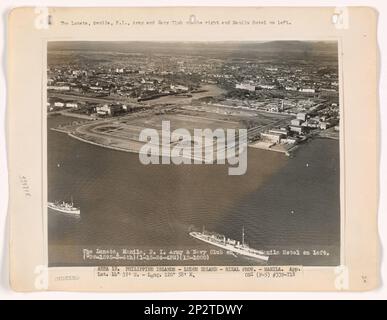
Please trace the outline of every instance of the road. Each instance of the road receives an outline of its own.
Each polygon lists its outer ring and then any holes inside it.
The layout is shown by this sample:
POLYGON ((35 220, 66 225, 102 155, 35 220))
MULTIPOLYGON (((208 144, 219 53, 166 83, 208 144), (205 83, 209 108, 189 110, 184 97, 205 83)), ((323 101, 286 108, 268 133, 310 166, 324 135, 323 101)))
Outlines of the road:
POLYGON ((135 103, 138 104, 137 99, 130 98, 108 97, 92 97, 81 95, 68 94, 55 92, 49 92, 47 97, 52 97, 65 100, 73 100, 77 102, 89 102, 102 104, 107 103, 121 102, 122 103, 131 104, 135 103))
POLYGON ((72 94, 56 92, 48 92, 48 97, 51 97, 66 100, 73 100, 77 102, 89 102, 102 104, 118 102, 130 105, 142 106, 143 105, 166 104, 186 104, 191 103, 192 99, 197 99, 210 96, 217 96, 223 93, 224 90, 214 85, 206 85, 200 88, 203 92, 192 93, 192 97, 186 97, 175 95, 171 95, 149 100, 142 102, 138 102, 136 98, 120 97, 91 97, 89 96, 72 94))

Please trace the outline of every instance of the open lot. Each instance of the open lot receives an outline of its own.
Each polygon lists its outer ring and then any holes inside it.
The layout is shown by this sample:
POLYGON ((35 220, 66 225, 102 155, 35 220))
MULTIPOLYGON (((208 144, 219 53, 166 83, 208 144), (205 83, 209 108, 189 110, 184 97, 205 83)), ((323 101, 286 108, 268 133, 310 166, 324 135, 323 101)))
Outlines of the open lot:
POLYGON ((278 126, 287 121, 291 116, 266 113, 261 113, 257 111, 245 110, 227 107, 211 106, 205 106, 205 108, 188 106, 183 107, 177 107, 161 110, 151 110, 147 112, 132 114, 118 117, 103 119, 81 124, 68 130, 71 136, 80 140, 109 148, 132 152, 138 152, 144 143, 139 141, 139 137, 142 130, 147 128, 157 130, 161 138, 162 125, 163 121, 169 121, 171 131, 182 128, 187 130, 194 136, 194 129, 209 129, 214 131, 216 129, 234 129, 247 128, 249 132, 256 134, 271 127, 278 126))

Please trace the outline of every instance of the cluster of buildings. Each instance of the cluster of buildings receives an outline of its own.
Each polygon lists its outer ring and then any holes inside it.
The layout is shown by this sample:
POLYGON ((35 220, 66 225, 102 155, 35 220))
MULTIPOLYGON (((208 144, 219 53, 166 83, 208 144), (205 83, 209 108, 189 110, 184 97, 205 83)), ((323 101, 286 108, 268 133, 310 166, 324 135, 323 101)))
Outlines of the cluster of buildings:
POLYGON ((254 93, 263 95, 261 91, 281 91, 284 95, 301 94, 309 95, 320 94, 334 94, 338 92, 338 76, 337 65, 332 65, 325 63, 316 66, 316 62, 290 65, 281 62, 277 64, 241 59, 218 59, 202 56, 181 55, 177 56, 165 55, 142 55, 138 54, 127 58, 115 59, 110 65, 103 61, 74 62, 70 63, 50 65, 48 72, 48 90, 63 92, 74 92, 101 96, 114 95, 124 97, 141 98, 159 94, 173 94, 195 90, 203 84, 216 84, 228 90, 227 97, 239 96, 248 93, 253 101, 254 93))
POLYGON ((278 90, 288 92, 298 92, 308 94, 312 94, 320 92, 331 92, 333 93, 338 91, 338 72, 336 64, 313 62, 314 63, 294 64, 290 65, 279 61, 277 65, 251 61, 241 61, 240 63, 226 64, 224 67, 224 82, 228 82, 234 89, 245 90, 249 92, 253 92, 261 90, 278 90))
POLYGON ((98 104, 90 102, 79 103, 88 99, 74 99, 75 96, 133 103, 149 100, 168 95, 189 95, 199 90, 203 84, 214 84, 224 89, 225 95, 213 98, 215 103, 231 101, 237 105, 252 109, 275 113, 285 113, 290 114, 307 113, 311 117, 305 120, 297 119, 290 126, 327 128, 338 120, 338 72, 337 63, 328 61, 305 60, 300 63, 269 59, 262 61, 251 59, 218 58, 202 55, 133 54, 129 56, 108 57, 111 61, 99 58, 83 60, 81 58, 57 63, 49 63, 47 84, 49 101, 48 110, 54 111, 63 107, 89 114, 112 115, 131 110, 135 106, 127 107, 127 103, 98 104), (313 110, 317 106, 322 110, 313 110), (66 95, 73 97, 66 99, 66 95))
POLYGON ((265 132, 260 133, 260 139, 264 141, 269 142, 274 145, 275 144, 295 144, 299 141, 304 139, 308 133, 316 129, 321 130, 326 130, 329 128, 334 127, 334 130, 338 131, 339 129, 338 123, 339 123, 338 118, 329 117, 324 115, 320 115, 316 114, 312 115, 304 112, 301 112, 297 114, 295 119, 290 120, 289 125, 279 128, 271 129, 265 132))
POLYGON ((298 141, 298 137, 291 136, 291 132, 288 127, 282 127, 284 128, 273 129, 269 130, 266 132, 260 134, 261 138, 261 140, 267 141, 273 144, 287 143, 288 144, 294 144, 298 141))
POLYGON ((114 97, 140 99, 156 98, 160 96, 186 93, 192 90, 196 90, 200 87, 202 78, 198 78, 202 75, 204 76, 214 67, 209 63, 200 64, 197 60, 202 58, 163 56, 155 55, 151 57, 144 55, 134 55, 130 59, 110 64, 103 62, 96 61, 93 64, 90 60, 86 63, 78 62, 49 65, 47 87, 49 93, 53 92, 77 94, 93 97, 114 97))
POLYGON ((121 114, 126 111, 127 111, 127 106, 123 104, 115 103, 111 103, 113 104, 105 104, 96 106, 96 111, 97 115, 102 116, 114 116, 120 114, 121 114))
POLYGON ((55 111, 55 109, 69 108, 70 109, 78 109, 79 104, 74 102, 65 102, 62 100, 51 103, 52 102, 47 102, 47 110, 50 111, 55 111))
MULTIPOLYGON (((257 90, 264 89, 269 90, 273 90, 277 89, 277 90, 281 89, 280 87, 275 84, 270 84, 252 83, 246 82, 248 83, 239 83, 235 84, 235 88, 238 89, 245 90, 250 92, 254 92, 257 90)), ((316 93, 316 89, 314 88, 306 88, 291 86, 293 87, 287 86, 284 89, 287 91, 297 91, 303 93, 316 93)))
POLYGON ((51 112, 58 111, 67 110, 75 113, 79 113, 89 115, 94 115, 99 117, 110 116, 114 116, 133 111, 136 109, 136 106, 117 102, 107 103, 97 103, 79 102, 67 101, 63 99, 55 98, 49 98, 49 100, 47 103, 47 111, 51 112))
POLYGON ((317 129, 325 130, 337 124, 339 120, 339 119, 322 115, 309 116, 305 113, 298 113, 296 119, 291 120, 290 127, 291 130, 295 130, 300 131, 304 128, 317 129))

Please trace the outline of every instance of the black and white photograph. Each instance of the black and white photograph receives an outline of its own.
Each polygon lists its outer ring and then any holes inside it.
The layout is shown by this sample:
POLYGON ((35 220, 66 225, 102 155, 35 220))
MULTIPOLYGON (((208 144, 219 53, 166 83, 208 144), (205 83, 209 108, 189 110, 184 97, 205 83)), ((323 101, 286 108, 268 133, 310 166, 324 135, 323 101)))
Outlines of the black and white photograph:
POLYGON ((5 250, 1 257, 7 289, 15 297, 79 298, 160 299, 203 300, 190 304, 162 304, 153 302, 137 306, 139 318, 164 315, 172 318, 189 315, 240 315, 244 312, 257 312, 245 303, 212 303, 211 299, 264 300, 273 297, 318 299, 350 297, 378 297, 384 291, 383 244, 387 226, 381 213, 386 206, 383 151, 387 140, 383 138, 383 67, 379 43, 384 30, 380 7, 321 5, 277 6, 273 4, 211 6, 211 1, 204 5, 116 6, 112 3, 50 7, 14 7, 7 15, 5 78, 5 178, 1 195, 6 201, 5 232, 0 241, 5 250))
POLYGON ((47 227, 49 267, 116 266, 299 266, 339 266, 341 262, 340 157, 340 94, 338 40, 288 40, 225 42, 47 41, 46 104, 45 114, 47 141, 47 227))

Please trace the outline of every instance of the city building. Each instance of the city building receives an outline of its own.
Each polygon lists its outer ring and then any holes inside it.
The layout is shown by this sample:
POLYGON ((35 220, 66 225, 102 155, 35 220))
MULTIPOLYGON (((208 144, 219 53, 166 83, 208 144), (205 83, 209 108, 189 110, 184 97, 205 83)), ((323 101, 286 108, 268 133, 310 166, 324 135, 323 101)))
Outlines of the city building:
POLYGON ((303 122, 303 120, 299 119, 292 119, 291 121, 291 125, 296 126, 301 126, 301 125, 303 122))
POLYGON ((304 121, 306 121, 307 114, 305 113, 297 113, 296 118, 297 116, 297 119, 304 121))
POLYGON ((178 91, 187 91, 190 89, 186 86, 180 85, 172 85, 169 87, 173 90, 178 91))
POLYGON ((262 84, 258 86, 262 89, 266 89, 270 90, 275 89, 276 86, 274 85, 268 85, 262 84))
POLYGON ((301 87, 300 92, 307 93, 315 93, 315 89, 311 88, 302 88, 301 87))
POLYGON ((65 106, 66 105, 62 102, 55 102, 54 105, 56 107, 60 107, 61 108, 65 106))
POLYGON ((291 125, 289 127, 290 131, 298 134, 301 134, 305 132, 305 127, 301 126, 291 125))
POLYGON ((329 128, 329 123, 327 122, 320 122, 320 128, 321 130, 325 130, 329 128))
POLYGON ((261 139, 272 142, 273 143, 280 143, 283 136, 282 134, 267 132, 265 133, 261 133, 261 139))
POLYGON ((317 119, 311 118, 313 119, 309 119, 302 124, 302 126, 312 128, 319 128, 320 124, 320 121, 317 119))
POLYGON ((78 108, 78 104, 77 103, 73 103, 67 102, 69 103, 66 103, 65 107, 68 108, 78 108))
POLYGON ((53 86, 48 86, 47 89, 49 90, 64 91, 70 91, 70 86, 66 85, 61 86, 57 85, 51 85, 53 86))
POLYGON ((288 133, 288 130, 285 128, 281 128, 279 129, 273 129, 269 130, 269 133, 274 134, 282 135, 282 137, 287 137, 288 133))
POLYGON ((240 84, 236 84, 235 88, 238 89, 240 89, 250 91, 255 91, 256 87, 253 85, 246 83, 242 83, 240 84))
POLYGON ((295 144, 297 143, 298 139, 294 137, 288 137, 285 139, 281 140, 282 143, 295 144))
POLYGON ((122 105, 118 104, 104 104, 104 105, 96 107, 96 111, 98 115, 107 116, 113 116, 123 110, 123 109, 122 105))
POLYGON ((90 86, 89 89, 93 91, 101 91, 104 89, 102 87, 96 86, 90 86))

